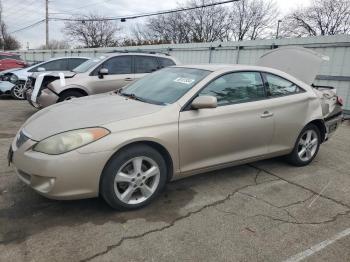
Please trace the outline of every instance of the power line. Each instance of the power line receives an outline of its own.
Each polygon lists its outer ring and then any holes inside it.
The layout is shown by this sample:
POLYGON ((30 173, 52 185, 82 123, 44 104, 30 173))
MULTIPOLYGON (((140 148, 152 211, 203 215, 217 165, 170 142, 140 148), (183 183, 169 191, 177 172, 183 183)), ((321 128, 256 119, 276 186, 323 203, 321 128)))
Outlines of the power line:
MULTIPOLYGON (((220 5, 239 1, 241 0, 228 0, 226 1, 217 2, 206 4, 205 4, 198 6, 184 8, 180 8, 169 10, 155 12, 149 13, 140 14, 125 16, 114 17, 104 18, 95 18, 79 19, 65 18, 61 18, 55 17, 49 18, 49 20, 60 21, 78 21, 82 22, 89 21, 106 21, 121 20, 119 21, 124 22, 128 19, 136 19, 138 18, 154 16, 167 14, 179 12, 192 10, 202 8, 220 5)), ((32 24, 16 30, 9 33, 16 33, 33 27, 42 23, 46 21, 46 19, 42 19, 32 24)))
POLYGON ((125 22, 128 19, 135 19, 145 17, 155 16, 160 15, 173 13, 191 10, 208 7, 225 4, 239 1, 241 0, 229 0, 227 1, 217 2, 206 4, 205 4, 198 6, 184 8, 180 8, 169 10, 161 11, 150 13, 140 14, 125 16, 114 17, 100 18, 89 18, 85 19, 81 18, 78 19, 66 18, 53 17, 49 19, 51 20, 62 21, 78 21, 82 22, 91 21, 106 21, 121 20, 121 22, 125 22))
POLYGON ((75 10, 81 10, 83 8, 91 6, 103 4, 112 1, 110 0, 106 0, 102 2, 98 2, 87 4, 88 5, 79 6, 79 7, 67 10, 58 10, 58 12, 56 13, 51 13, 54 14, 68 14, 75 10))
POLYGON ((41 19, 43 20, 40 20, 32 24, 22 28, 16 30, 9 33, 11 34, 19 32, 33 27, 42 23, 46 21, 46 19, 41 19))

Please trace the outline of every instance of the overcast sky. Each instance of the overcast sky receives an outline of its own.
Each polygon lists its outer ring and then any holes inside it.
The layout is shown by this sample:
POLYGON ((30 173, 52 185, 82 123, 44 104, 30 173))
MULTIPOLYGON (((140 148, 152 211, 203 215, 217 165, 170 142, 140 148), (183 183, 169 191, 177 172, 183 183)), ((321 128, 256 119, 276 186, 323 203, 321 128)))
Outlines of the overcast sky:
MULTIPOLYGON (((50 0, 49 11, 51 17, 66 17, 72 15, 87 14, 92 12, 107 16, 125 16, 133 14, 137 14, 171 9, 177 6, 177 3, 184 4, 186 0, 171 1, 161 0, 86 0, 82 1, 64 0, 50 0)), ((32 24, 40 20, 45 18, 45 0, 1 0, 3 7, 3 18, 8 26, 8 31, 12 32, 16 30, 32 24)), ((14 34, 25 49, 28 42, 30 48, 35 48, 45 43, 45 28, 43 23, 32 28, 15 33, 14 34)), ((309 4, 311 0, 275 0, 280 9, 282 15, 297 6, 305 6, 309 4)), ((54 21, 50 21, 50 39, 63 39, 64 37, 61 32, 63 26, 63 22, 54 21)), ((123 31, 127 33, 130 26, 137 21, 121 23, 123 31)))

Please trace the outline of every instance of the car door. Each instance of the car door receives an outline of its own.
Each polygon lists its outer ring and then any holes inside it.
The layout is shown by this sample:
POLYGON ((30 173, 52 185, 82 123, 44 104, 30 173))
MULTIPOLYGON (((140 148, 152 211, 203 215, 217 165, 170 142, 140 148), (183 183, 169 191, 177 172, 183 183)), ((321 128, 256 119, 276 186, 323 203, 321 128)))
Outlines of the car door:
POLYGON ((267 110, 268 106, 263 83, 260 72, 232 72, 217 78, 200 91, 198 95, 206 95, 215 96, 219 102, 217 108, 195 110, 187 109, 180 112, 179 121, 179 147, 181 171, 186 172, 230 163, 236 161, 266 155, 268 145, 272 137, 273 129, 273 117, 267 110))
POLYGON ((269 148, 269 153, 288 152, 294 147, 294 144, 301 130, 304 126, 306 119, 306 114, 308 111, 308 104, 309 99, 307 93, 301 87, 290 81, 277 75, 269 73, 262 73, 267 86, 267 92, 269 99, 269 105, 268 110, 274 114, 274 135, 269 148))
POLYGON ((104 62, 91 73, 90 78, 88 83, 88 87, 94 94, 117 90, 123 87, 134 80, 134 75, 132 71, 133 64, 132 60, 132 56, 128 55, 120 55, 118 56, 112 57, 104 62), (102 68, 108 69, 108 74, 101 76, 98 71, 102 68))
POLYGON ((149 73, 151 73, 160 69, 160 66, 158 62, 157 57, 151 56, 147 56, 137 55, 135 56, 134 57, 134 65, 135 75, 135 79, 138 79, 148 74, 149 73))

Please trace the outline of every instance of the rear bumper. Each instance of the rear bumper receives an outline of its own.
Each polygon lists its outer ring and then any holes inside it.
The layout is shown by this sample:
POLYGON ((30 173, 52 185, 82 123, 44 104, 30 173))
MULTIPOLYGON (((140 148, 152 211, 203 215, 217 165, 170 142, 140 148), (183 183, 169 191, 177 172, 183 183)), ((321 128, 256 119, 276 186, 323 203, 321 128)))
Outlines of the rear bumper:
POLYGON ((325 140, 327 140, 331 137, 341 124, 343 120, 343 116, 344 117, 342 112, 339 113, 329 118, 325 119, 326 133, 325 140))

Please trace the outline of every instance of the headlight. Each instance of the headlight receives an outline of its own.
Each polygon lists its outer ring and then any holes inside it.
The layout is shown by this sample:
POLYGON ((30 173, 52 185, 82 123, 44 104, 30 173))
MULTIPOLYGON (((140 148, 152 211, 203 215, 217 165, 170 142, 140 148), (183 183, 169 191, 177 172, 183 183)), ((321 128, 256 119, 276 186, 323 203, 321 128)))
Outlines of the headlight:
POLYGON ((105 128, 97 127, 95 128, 91 128, 81 129, 69 131, 52 136, 45 139, 36 144, 33 149, 35 151, 44 153, 52 155, 56 155, 68 152, 93 142, 109 134, 111 132, 105 128))
POLYGON ((18 81, 18 77, 14 74, 12 74, 9 79, 10 82, 12 83, 16 83, 18 81))

